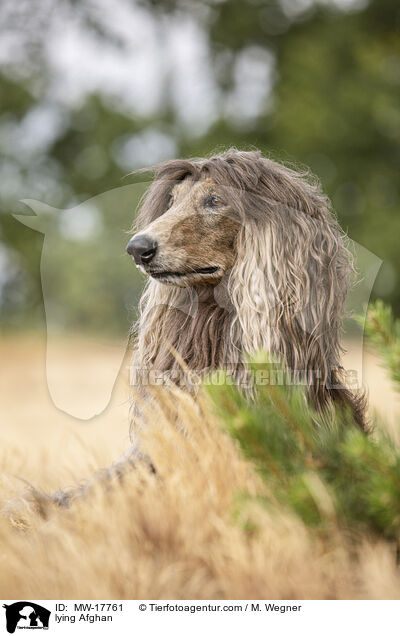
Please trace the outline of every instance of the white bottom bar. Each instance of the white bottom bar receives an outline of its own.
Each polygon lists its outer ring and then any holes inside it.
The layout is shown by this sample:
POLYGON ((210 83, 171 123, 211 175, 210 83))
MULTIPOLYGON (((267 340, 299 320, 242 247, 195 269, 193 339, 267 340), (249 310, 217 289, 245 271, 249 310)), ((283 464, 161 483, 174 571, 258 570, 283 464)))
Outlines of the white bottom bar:
POLYGON ((84 601, 80 600, 54 601, 24 601, 3 601, 1 605, 11 606, 14 602, 19 604, 14 608, 1 608, 2 616, 0 622, 2 633, 6 633, 7 622, 18 621, 14 626, 16 636, 45 633, 68 634, 132 634, 188 636, 203 636, 207 634, 223 634, 224 630, 244 634, 250 630, 256 633, 275 635, 288 634, 311 636, 337 636, 339 629, 344 634, 361 633, 365 636, 375 636, 385 630, 386 635, 392 633, 398 623, 400 601, 279 601, 263 600, 241 601, 234 600, 184 601, 177 600, 163 601, 138 601, 134 600, 108 601, 84 601), (46 617, 36 605, 51 612, 47 629, 43 627, 40 617, 46 617))

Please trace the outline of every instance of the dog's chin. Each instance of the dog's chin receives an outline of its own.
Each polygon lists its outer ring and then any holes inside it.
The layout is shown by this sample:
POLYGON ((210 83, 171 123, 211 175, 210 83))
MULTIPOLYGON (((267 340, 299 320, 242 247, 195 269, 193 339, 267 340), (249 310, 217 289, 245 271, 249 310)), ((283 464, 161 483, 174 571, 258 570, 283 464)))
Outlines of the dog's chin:
POLYGON ((199 285, 217 285, 223 275, 222 267, 217 266, 210 266, 191 271, 175 271, 159 269, 148 269, 146 272, 147 275, 161 283, 172 286, 185 287, 199 285))

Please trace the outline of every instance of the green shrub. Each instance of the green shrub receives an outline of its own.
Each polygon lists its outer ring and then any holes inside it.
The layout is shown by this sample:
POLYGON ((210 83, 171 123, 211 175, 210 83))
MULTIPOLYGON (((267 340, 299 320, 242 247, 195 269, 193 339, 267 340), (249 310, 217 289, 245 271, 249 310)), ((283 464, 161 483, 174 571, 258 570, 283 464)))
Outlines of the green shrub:
MULTIPOLYGON (((283 504, 301 518, 306 525, 323 531, 336 523, 345 530, 363 530, 396 541, 400 534, 400 453, 388 435, 384 434, 378 422, 374 422, 374 433, 368 436, 357 428, 350 414, 337 412, 329 426, 322 422, 320 415, 307 404, 303 387, 284 382, 280 386, 268 384, 258 387, 258 399, 250 403, 237 387, 227 384, 207 389, 229 433, 238 443, 245 456, 255 463, 267 487, 267 505, 283 504)), ((391 310, 378 301, 368 312, 366 330, 367 335, 381 353, 394 381, 400 383, 400 323, 393 320, 391 310)), ((249 363, 252 369, 259 369, 265 356, 257 356, 249 363)), ((271 363, 264 363, 267 371, 271 369, 271 363)))

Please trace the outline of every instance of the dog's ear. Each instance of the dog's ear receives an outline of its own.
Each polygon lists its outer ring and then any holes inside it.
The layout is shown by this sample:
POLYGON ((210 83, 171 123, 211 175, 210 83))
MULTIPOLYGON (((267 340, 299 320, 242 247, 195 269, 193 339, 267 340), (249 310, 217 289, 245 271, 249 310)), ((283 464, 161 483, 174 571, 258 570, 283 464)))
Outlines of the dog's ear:
MULTIPOLYGON (((299 180, 288 188, 290 204, 283 202, 285 192, 280 191, 279 200, 271 199, 271 187, 259 192, 257 207, 257 218, 248 217, 241 229, 238 241, 238 258, 230 278, 230 293, 242 334, 243 349, 249 353, 263 348, 280 355, 287 368, 310 378, 309 395, 313 403, 322 411, 328 410, 333 401, 350 407, 357 422, 363 427, 362 406, 341 383, 340 338, 345 301, 352 273, 352 256, 346 245, 345 237, 326 203, 326 199, 322 194, 319 207, 316 189, 312 185, 312 195, 307 196, 307 182, 299 198, 295 196, 299 186, 299 180), (264 212, 262 221, 259 212, 263 206, 264 212)), ((290 174, 284 177, 290 180, 290 174)))
POLYGON ((169 207, 170 195, 173 185, 171 181, 166 179, 161 179, 156 176, 142 199, 140 203, 139 211, 133 226, 132 230, 136 232, 140 231, 144 229, 157 218, 163 214, 169 207))

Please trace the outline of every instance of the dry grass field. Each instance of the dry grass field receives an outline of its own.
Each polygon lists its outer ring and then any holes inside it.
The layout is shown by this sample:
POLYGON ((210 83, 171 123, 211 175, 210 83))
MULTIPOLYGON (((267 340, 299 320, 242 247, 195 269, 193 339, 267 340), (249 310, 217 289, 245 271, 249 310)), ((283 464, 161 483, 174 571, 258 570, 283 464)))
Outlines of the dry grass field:
MULTIPOLYGON (((205 401, 195 404, 187 396, 161 396, 148 415, 149 424, 141 431, 142 445, 157 466, 157 477, 141 464, 126 474, 123 480, 95 486, 87 498, 76 500, 68 510, 44 504, 40 516, 33 505, 22 498, 30 490, 26 482, 47 493, 90 479, 99 468, 108 466, 128 448, 128 426, 129 393, 126 370, 122 369, 109 405, 101 415, 84 423, 54 408, 47 391, 45 379, 45 341, 35 336, 4 339, 0 346, 1 385, 0 406, 0 508, 4 511, 0 518, 0 594, 1 598, 62 599, 144 599, 271 598, 277 599, 324 598, 400 598, 400 582, 393 546, 360 534, 356 545, 350 545, 339 529, 333 528, 328 540, 321 541, 284 509, 273 512, 253 503, 243 504, 244 494, 262 494, 265 487, 251 465, 246 462, 205 401), (185 429, 175 425, 177 413, 185 429)), ((81 338, 59 343, 65 387, 76 386, 77 399, 82 400, 104 384, 101 374, 107 366, 107 353, 81 338), (83 378, 77 377, 77 362, 81 359, 90 371, 86 392, 83 378)), ((374 355, 365 353, 363 378, 369 388, 370 406, 384 414, 388 430, 397 438, 396 417, 400 412, 400 402, 374 355)), ((355 369, 358 356, 347 356, 346 366, 355 369)))

